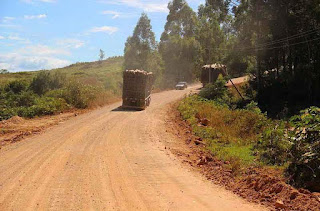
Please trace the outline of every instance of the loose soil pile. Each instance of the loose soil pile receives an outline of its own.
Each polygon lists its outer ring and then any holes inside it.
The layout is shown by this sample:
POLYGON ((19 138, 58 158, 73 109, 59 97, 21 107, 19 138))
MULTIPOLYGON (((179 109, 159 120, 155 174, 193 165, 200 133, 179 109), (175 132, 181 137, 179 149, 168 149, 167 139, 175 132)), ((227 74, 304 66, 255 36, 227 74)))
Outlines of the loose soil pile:
MULTIPOLYGON (((32 119, 25 119, 18 116, 15 116, 7 120, 0 121, 0 148, 5 145, 19 141, 28 136, 41 133, 43 130, 51 126, 56 125, 68 119, 77 115, 80 111, 69 111, 71 112, 62 113, 58 115, 48 116, 41 117, 32 119)), ((86 111, 81 111, 82 113, 86 111)))
POLYGON ((303 189, 296 189, 286 183, 286 179, 280 170, 272 169, 265 167, 260 168, 254 167, 241 171, 243 172, 240 176, 235 175, 230 167, 232 163, 221 161, 214 157, 206 148, 206 144, 200 138, 193 135, 191 127, 187 122, 183 121, 177 109, 177 104, 171 106, 168 116, 167 122, 169 132, 174 133, 182 142, 172 144, 168 146, 172 152, 182 159, 183 163, 188 163, 194 169, 200 170, 202 174, 215 183, 223 186, 251 202, 256 202, 277 210, 320 210, 320 193, 311 193, 310 191, 303 189))

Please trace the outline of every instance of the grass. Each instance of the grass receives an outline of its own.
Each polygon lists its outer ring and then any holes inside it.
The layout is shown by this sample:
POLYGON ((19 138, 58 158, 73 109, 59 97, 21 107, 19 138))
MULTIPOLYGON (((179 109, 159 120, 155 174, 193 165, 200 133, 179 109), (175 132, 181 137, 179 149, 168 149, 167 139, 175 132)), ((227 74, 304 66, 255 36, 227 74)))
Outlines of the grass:
POLYGON ((257 160, 253 150, 253 146, 258 140, 264 128, 264 124, 267 119, 264 115, 256 111, 244 109, 231 109, 226 105, 217 104, 215 101, 204 99, 196 95, 185 98, 179 105, 178 109, 184 119, 188 121, 191 124, 194 134, 202 138, 207 143, 208 149, 216 156, 222 160, 229 161, 231 167, 234 172, 238 171, 242 168, 252 165, 261 164, 257 160), (200 122, 204 119, 210 120, 208 126, 203 126, 200 122))
POLYGON ((223 160, 227 160, 230 158, 239 158, 244 165, 246 166, 254 163, 255 161, 255 156, 253 156, 252 151, 252 145, 241 145, 233 144, 223 145, 225 146, 215 143, 214 145, 211 141, 211 146, 210 144, 209 149, 221 159, 223 160))

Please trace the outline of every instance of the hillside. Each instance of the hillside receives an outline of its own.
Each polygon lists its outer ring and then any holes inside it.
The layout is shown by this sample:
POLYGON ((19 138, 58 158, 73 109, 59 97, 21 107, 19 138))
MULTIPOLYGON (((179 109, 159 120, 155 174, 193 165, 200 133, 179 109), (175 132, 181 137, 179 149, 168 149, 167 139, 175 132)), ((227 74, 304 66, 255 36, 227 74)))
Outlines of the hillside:
POLYGON ((15 116, 30 118, 47 115, 55 114, 75 108, 77 109, 92 108, 98 106, 102 106, 111 102, 118 98, 121 94, 122 80, 122 71, 123 57, 114 57, 103 61, 80 63, 73 64, 63 68, 55 69, 48 71, 37 71, 0 74, 0 120, 5 120, 15 116))
MULTIPOLYGON (((102 61, 90 62, 78 63, 62 68, 54 69, 49 71, 58 71, 66 74, 67 78, 73 78, 77 79, 82 82, 89 85, 101 85, 108 89, 109 89, 115 92, 119 91, 121 86, 122 72, 123 57, 113 57, 102 61)), ((24 80, 31 81, 33 77, 35 77, 39 71, 33 71, 29 72, 21 72, 4 74, 0 74, 0 85, 3 85, 15 80, 24 80)))

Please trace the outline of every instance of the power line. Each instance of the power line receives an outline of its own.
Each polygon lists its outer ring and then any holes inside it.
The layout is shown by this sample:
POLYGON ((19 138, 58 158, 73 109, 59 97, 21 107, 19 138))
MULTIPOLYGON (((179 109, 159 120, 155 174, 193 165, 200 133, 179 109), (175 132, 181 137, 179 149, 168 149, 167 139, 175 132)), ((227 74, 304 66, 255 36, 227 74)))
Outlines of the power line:
POLYGON ((249 49, 247 50, 253 49, 266 47, 271 45, 278 44, 299 38, 302 38, 317 32, 320 28, 315 28, 317 29, 310 30, 296 34, 296 35, 289 36, 285 38, 280 39, 265 43, 257 45, 254 47, 250 47, 234 48, 236 50, 244 50, 249 49))
MULTIPOLYGON (((287 45, 287 44, 285 45, 277 46, 270 48, 261 48, 263 47, 258 48, 254 47, 248 48, 235 48, 232 50, 240 50, 238 51, 247 50, 257 50, 255 51, 269 50, 281 48, 286 47, 295 46, 297 45, 306 43, 315 41, 320 40, 320 37, 313 39, 304 41, 291 44, 287 45)), ((222 49, 216 48, 219 50, 231 50, 229 49, 222 49)))
POLYGON ((276 40, 266 43, 264 43, 257 46, 266 46, 275 44, 284 42, 295 39, 307 36, 312 34, 316 32, 318 32, 316 31, 320 29, 318 28, 315 29, 299 33, 295 35, 289 36, 285 38, 283 38, 276 40))
POLYGON ((255 49, 259 51, 260 50, 270 50, 284 47, 288 47, 297 45, 306 43, 314 41, 320 40, 320 37, 313 39, 300 42, 287 45, 272 47, 274 48, 270 48, 264 49, 266 48, 255 49))

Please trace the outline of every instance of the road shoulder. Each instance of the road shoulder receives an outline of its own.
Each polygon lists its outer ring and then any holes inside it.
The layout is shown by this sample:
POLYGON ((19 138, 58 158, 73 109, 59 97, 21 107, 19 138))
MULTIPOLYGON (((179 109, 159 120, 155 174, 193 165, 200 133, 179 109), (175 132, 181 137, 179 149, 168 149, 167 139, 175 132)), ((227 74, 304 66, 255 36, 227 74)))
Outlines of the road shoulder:
POLYGON ((230 169, 230 163, 221 161, 213 156, 206 148, 206 144, 198 137, 192 134, 192 130, 190 126, 187 122, 183 121, 177 109, 177 101, 167 107, 167 113, 165 121, 167 126, 167 132, 175 136, 175 141, 165 143, 169 151, 178 158, 187 167, 201 174, 208 180, 234 193, 252 203, 258 204, 269 209, 292 210, 318 210, 320 207, 320 200, 319 196, 302 189, 297 190, 286 184, 283 178, 279 178, 278 172, 263 172, 263 170, 256 168, 248 169, 245 174, 240 177, 233 175, 230 169))

